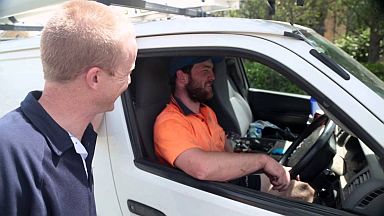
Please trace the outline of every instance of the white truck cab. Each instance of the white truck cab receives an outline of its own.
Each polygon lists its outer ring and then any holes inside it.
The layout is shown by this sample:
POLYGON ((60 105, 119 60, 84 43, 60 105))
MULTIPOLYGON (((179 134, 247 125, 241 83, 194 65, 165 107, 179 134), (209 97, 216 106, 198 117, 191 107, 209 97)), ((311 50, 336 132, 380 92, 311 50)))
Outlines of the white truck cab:
MULTIPOLYGON (((310 29, 272 21, 228 18, 192 18, 188 19, 153 22, 136 25, 138 48, 138 56, 130 87, 115 103, 115 110, 106 113, 100 128, 93 165, 97 211, 99 215, 311 215, 351 215, 355 214, 380 215, 384 210, 384 132, 384 112, 384 83, 349 56, 322 38, 310 29), (220 125, 228 132, 236 132, 242 135, 242 105, 236 105, 232 102, 240 98, 250 110, 252 121, 261 120, 268 121, 282 128, 288 127, 298 138, 309 132, 307 122, 310 111, 310 97, 315 98, 328 117, 327 125, 318 125, 322 130, 309 145, 297 145, 286 157, 285 164, 293 167, 317 190, 314 204, 279 197, 224 182, 200 181, 189 176, 176 168, 160 163, 153 150, 153 125, 156 117, 166 105, 170 96, 168 70, 170 57, 183 55, 222 56, 224 61, 215 65, 216 80, 214 85, 215 99, 207 103, 216 111, 220 125), (301 89, 304 94, 291 93, 287 90, 276 90, 273 85, 264 87, 252 86, 251 78, 256 69, 266 73, 273 72, 277 82, 291 82, 301 89), (303 152, 299 156, 293 152, 303 152), (292 165, 293 157, 297 162, 292 165)), ((15 108, 30 90, 42 89, 43 83, 39 49, 39 37, 21 40, 0 42, 0 59, 0 116, 15 108)), ((273 143, 284 138, 265 137, 273 143)), ((278 161, 282 158, 274 155, 278 161)))

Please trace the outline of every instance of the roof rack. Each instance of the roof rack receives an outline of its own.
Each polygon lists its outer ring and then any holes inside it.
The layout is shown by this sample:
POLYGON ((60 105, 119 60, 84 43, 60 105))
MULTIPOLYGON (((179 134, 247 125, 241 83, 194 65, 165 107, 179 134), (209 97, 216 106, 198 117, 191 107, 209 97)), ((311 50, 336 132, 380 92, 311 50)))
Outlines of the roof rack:
POLYGON ((19 25, 2 24, 0 24, 0 30, 9 31, 41 31, 43 28, 43 26, 35 26, 19 25))
POLYGON ((108 5, 122 6, 127 7, 152 11, 171 14, 181 15, 193 17, 202 17, 206 16, 206 13, 200 8, 179 8, 161 4, 154 3, 142 0, 98 0, 98 2, 108 5))
MULTIPOLYGON (((0 30, 7 31, 41 31, 43 28, 43 26, 37 26, 25 25, 20 23, 15 16, 22 16, 29 13, 39 13, 39 8, 54 6, 65 2, 65 0, 20 0, 16 1, 10 0, 0 0, 0 19, 4 20, 11 23, 6 23, 0 24, 0 30)), ((207 13, 203 11, 203 7, 187 8, 180 8, 162 4, 155 3, 143 0, 96 0, 99 2, 107 5, 118 6, 143 10, 162 13, 167 14, 179 15, 191 17, 203 17, 207 16, 207 13)), ((203 2, 205 0, 200 0, 203 2)))

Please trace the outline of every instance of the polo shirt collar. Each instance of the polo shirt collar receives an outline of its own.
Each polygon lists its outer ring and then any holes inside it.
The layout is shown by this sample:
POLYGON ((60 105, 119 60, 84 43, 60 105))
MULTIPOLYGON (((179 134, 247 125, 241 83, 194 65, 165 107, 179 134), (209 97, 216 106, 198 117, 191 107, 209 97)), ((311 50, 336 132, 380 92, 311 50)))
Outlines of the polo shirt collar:
MULTIPOLYGON (((55 122, 52 118, 44 109, 38 101, 42 94, 42 92, 38 91, 30 92, 22 102, 20 107, 25 116, 29 119, 32 124, 40 133, 44 135, 48 143, 51 147, 54 152, 59 156, 66 151, 71 148, 73 148, 73 144, 69 135, 68 132, 55 122)), ((84 147, 88 149, 90 143, 90 139, 94 141, 96 140, 96 133, 94 132, 91 124, 89 124, 85 131, 81 142, 85 139, 84 147)), ((94 153, 92 147, 90 150, 94 153)))
POLYGON ((188 108, 179 98, 175 97, 172 97, 176 100, 173 102, 177 102, 176 103, 182 111, 184 115, 189 115, 196 114, 188 108))
MULTIPOLYGON (((184 115, 189 115, 198 114, 196 113, 195 113, 191 110, 178 98, 174 96, 172 98, 173 103, 174 103, 180 108, 184 115)), ((206 105, 202 103, 201 103, 200 107, 205 107, 206 105)))

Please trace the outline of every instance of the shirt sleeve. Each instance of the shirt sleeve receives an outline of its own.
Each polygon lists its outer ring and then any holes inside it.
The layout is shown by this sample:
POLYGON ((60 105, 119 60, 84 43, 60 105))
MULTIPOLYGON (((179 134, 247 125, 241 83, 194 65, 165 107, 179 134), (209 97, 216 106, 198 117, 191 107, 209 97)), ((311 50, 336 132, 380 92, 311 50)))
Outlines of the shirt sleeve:
POLYGON ((154 129, 154 137, 155 149, 158 156, 159 156, 173 166, 174 166, 174 162, 179 155, 185 151, 192 148, 201 148, 196 142, 196 138, 194 137, 193 128, 189 123, 181 118, 175 117, 166 118, 162 118, 165 120, 160 120, 156 121, 154 129))

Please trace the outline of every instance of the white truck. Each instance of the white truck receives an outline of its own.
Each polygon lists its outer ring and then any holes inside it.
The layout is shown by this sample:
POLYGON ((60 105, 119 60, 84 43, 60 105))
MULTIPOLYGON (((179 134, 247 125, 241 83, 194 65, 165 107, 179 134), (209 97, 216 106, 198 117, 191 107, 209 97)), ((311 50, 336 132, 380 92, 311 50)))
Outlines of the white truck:
MULTIPOLYGON (((310 29, 272 21, 228 18, 192 18, 188 19, 153 22, 135 25, 139 50, 136 67, 132 75, 132 83, 116 102, 114 111, 106 113, 99 133, 93 166, 95 183, 95 192, 98 215, 292 215, 347 215, 351 214, 380 215, 384 212, 384 83, 349 56, 310 29), (199 181, 176 169, 159 162, 153 152, 153 126, 155 118, 169 100, 170 90, 168 83, 168 66, 170 57, 182 55, 222 56, 225 61, 215 66, 216 79, 214 84, 215 98, 208 103, 216 112, 220 123, 226 131, 234 131, 244 136, 248 122, 256 120, 268 121, 283 128, 289 127, 294 134, 300 134, 283 156, 273 155, 284 164, 291 166, 317 190, 314 204, 278 197, 225 182, 199 181), (327 117, 327 124, 306 125, 310 111, 310 97, 315 98, 327 117), (276 89, 277 82, 294 84, 305 93, 296 94, 276 89), (252 85, 251 73, 257 73, 259 78, 267 74, 272 80, 261 87, 252 85), (319 132, 312 141, 308 142, 307 136, 314 136, 314 130, 319 132)), ((17 107, 29 90, 42 89, 43 80, 39 49, 39 36, 28 39, 0 42, 0 116, 17 107)), ((283 139, 267 137, 267 129, 263 134, 272 146, 283 139)), ((265 154, 271 154, 267 148, 265 154)))

